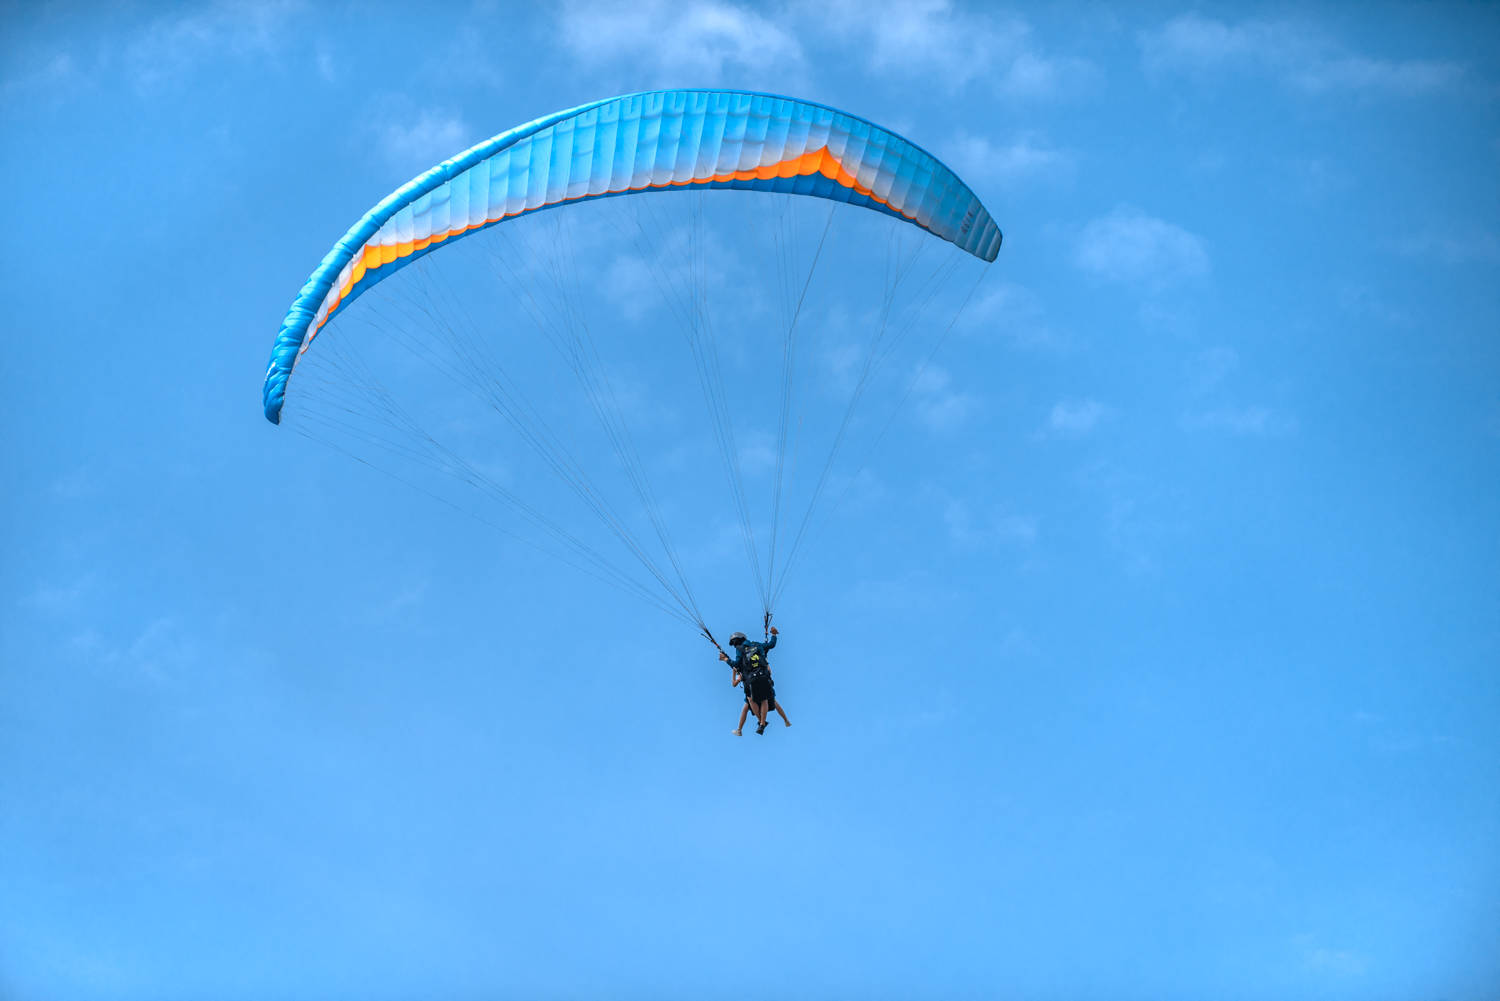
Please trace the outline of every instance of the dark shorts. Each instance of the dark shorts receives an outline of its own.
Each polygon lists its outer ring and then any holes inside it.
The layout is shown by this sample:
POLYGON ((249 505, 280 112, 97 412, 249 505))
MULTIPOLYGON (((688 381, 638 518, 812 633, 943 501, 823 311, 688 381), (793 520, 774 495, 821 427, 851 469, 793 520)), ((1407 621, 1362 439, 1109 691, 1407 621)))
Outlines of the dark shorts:
POLYGON ((759 672, 749 678, 747 684, 747 700, 756 706, 762 702, 774 705, 775 697, 774 686, 770 674, 765 672, 759 672))

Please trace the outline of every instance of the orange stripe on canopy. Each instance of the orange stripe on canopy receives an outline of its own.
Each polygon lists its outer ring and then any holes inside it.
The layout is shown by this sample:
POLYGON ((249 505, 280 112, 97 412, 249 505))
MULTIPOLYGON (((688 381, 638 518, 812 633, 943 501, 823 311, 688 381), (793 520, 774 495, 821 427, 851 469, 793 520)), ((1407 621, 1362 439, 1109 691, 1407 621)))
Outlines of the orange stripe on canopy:
POLYGON ((555 200, 438 234, 416 241, 408 241, 397 244, 367 244, 348 279, 340 285, 326 314, 314 327, 301 349, 305 351, 322 326, 336 311, 349 292, 364 276, 367 271, 383 266, 452 237, 542 208, 602 195, 734 181, 762 180, 819 174, 914 221, 913 216, 893 208, 888 201, 860 183, 827 148, 824 146, 795 157, 769 164, 737 171, 632 187, 626 187, 555 200))

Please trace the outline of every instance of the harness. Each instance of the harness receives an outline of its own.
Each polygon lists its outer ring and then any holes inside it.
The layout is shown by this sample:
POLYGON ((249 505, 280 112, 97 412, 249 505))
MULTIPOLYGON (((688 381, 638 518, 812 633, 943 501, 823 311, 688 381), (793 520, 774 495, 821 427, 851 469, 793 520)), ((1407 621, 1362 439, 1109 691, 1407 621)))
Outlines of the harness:
POLYGON ((739 663, 739 669, 742 676, 752 678, 762 676, 768 669, 768 661, 763 646, 759 642, 745 640, 742 645, 739 663))

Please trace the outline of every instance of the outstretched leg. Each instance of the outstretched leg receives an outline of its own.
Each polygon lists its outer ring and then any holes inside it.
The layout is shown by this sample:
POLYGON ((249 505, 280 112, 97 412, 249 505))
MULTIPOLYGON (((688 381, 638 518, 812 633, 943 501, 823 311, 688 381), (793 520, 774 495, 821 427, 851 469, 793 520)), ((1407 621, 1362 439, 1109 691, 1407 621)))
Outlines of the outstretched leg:
POLYGON ((784 722, 785 726, 789 727, 791 724, 779 701, 773 700, 772 704, 775 711, 780 715, 784 722))
POLYGON ((747 702, 743 703, 737 726, 733 731, 733 735, 740 736, 746 719, 750 709, 750 704, 747 702))

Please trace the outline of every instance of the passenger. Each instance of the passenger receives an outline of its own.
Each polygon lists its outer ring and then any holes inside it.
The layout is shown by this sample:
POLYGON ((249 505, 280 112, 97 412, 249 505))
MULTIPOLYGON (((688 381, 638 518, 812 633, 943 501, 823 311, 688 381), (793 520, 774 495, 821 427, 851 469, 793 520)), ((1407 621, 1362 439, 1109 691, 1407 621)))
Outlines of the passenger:
POLYGON ((733 732, 735 736, 741 735, 744 722, 748 714, 753 712, 757 719, 757 734, 764 734, 767 713, 773 709, 780 714, 786 726, 791 726, 790 721, 776 698, 768 658, 768 651, 775 647, 779 633, 775 627, 770 627, 768 642, 749 641, 743 632, 734 632, 729 639, 730 645, 736 648, 735 660, 731 661, 727 654, 721 651, 720 660, 730 662, 734 672, 731 685, 744 684, 745 702, 737 728, 733 732))

